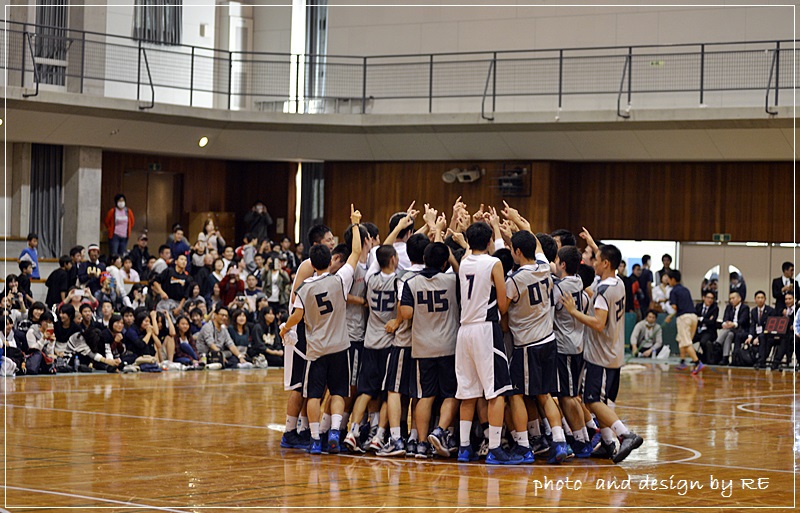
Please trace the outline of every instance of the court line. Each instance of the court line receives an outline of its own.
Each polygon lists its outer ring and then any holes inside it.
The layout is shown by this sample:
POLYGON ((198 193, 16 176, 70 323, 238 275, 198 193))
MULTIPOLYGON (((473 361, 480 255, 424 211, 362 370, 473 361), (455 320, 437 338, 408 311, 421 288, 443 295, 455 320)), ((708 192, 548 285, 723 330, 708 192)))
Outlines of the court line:
POLYGON ((705 402, 727 402, 739 400, 744 399, 763 399, 767 398, 788 397, 794 397, 794 394, 781 394, 777 395, 773 395, 751 396, 753 395, 734 397, 729 397, 717 399, 710 399, 705 402))
MULTIPOLYGON (((739 421, 744 420, 765 420, 752 417, 736 417, 732 415, 728 415, 707 413, 700 413, 692 411, 682 411, 658 409, 615 404, 615 409, 629 409, 646 411, 651 412, 675 414, 680 414, 696 416, 708 416, 739 420, 739 421)), ((778 422, 787 422, 791 423, 792 421, 788 419, 770 419, 771 421, 778 422)), ((760 412, 752 412, 755 413, 762 413, 760 412)))
MULTIPOLYGON (((140 508, 177 513, 186 513, 187 509, 174 509, 170 508, 130 502, 76 494, 71 493, 48 490, 27 488, 7 485, 0 485, 7 490, 12 490, 21 491, 66 497, 84 499, 119 505, 128 508, 140 508)), ((87 506, 59 506, 58 509, 74 509, 78 508, 85 509, 87 506)), ((36 506, 5 506, 15 508, 39 508, 36 506)), ((53 506, 48 506, 48 508, 53 508, 53 506)))
MULTIPOLYGON (((737 405, 737 409, 744 412, 752 413, 756 414, 773 416, 782 417, 792 417, 792 414, 776 413, 766 412, 755 410, 750 409, 745 407, 751 405, 760 405, 760 403, 744 403, 737 405)), ((790 419, 788 422, 792 422, 790 419)), ((790 404, 786 406, 791 406, 790 404)))
POLYGON ((757 472, 768 472, 783 473, 792 474, 795 472, 792 470, 780 469, 774 469, 756 468, 737 466, 722 464, 705 463, 697 462, 688 462, 680 462, 680 464, 687 465, 718 467, 729 469, 747 470, 757 472))
MULTIPOLYGON (((1 395, 23 395, 27 396, 39 394, 60 394, 83 393, 105 393, 106 390, 99 391, 95 388, 87 389, 63 390, 20 391, 10 392, 1 395)), ((191 389, 200 388, 223 387, 248 386, 273 386, 278 387, 280 384, 273 385, 261 383, 235 383, 233 384, 217 384, 195 385, 178 386, 170 387, 172 389, 191 389)), ((154 390, 158 389, 163 390, 164 386, 156 386, 154 387, 131 387, 111 388, 112 392, 123 391, 154 390)), ((96 385, 99 386, 106 386, 104 385, 96 385)))

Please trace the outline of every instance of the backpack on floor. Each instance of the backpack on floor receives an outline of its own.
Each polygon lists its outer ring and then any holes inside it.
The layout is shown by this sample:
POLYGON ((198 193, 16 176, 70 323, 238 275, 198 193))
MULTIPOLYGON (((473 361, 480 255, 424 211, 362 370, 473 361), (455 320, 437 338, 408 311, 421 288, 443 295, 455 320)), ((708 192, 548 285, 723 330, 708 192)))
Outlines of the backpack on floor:
POLYGON ((738 366, 751 367, 755 364, 757 357, 757 353, 754 346, 748 346, 742 345, 739 349, 734 352, 733 357, 733 365, 738 366))

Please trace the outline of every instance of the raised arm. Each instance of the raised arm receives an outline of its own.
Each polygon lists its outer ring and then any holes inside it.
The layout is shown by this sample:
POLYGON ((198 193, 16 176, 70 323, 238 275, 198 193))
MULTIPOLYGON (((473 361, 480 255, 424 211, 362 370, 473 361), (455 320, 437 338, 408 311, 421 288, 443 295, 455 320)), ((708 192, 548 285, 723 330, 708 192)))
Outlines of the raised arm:
POLYGON ((510 207, 506 201, 504 201, 504 208, 501 212, 504 216, 517 226, 519 230, 531 231, 530 225, 519 213, 517 209, 510 207))
POLYGON ((406 213, 407 215, 399 221, 395 228, 385 239, 383 243, 385 245, 393 245, 401 231, 413 225, 416 215, 418 215, 419 211, 413 209, 414 203, 413 201, 406 213))
POLYGON ((352 226, 352 250, 347 262, 351 268, 355 269, 361 256, 362 248, 362 243, 361 239, 360 226, 359 224, 362 216, 360 211, 354 209, 353 203, 351 205, 351 210, 350 219, 352 226))

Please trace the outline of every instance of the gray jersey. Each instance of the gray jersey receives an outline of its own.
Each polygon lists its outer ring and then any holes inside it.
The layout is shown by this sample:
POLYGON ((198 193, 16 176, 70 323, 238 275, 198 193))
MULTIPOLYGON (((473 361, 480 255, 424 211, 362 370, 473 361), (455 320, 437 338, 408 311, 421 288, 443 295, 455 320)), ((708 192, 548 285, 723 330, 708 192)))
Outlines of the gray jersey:
MULTIPOLYGON (((398 347, 412 347, 412 320, 403 320, 400 324, 394 334, 394 345, 398 347)), ((402 270, 397 272, 398 277, 397 281, 398 299, 402 297, 403 290, 405 285, 408 281, 419 273, 419 270, 402 270)))
POLYGON ((535 264, 523 265, 506 280, 506 294, 510 302, 508 312, 509 327, 513 337, 514 346, 519 347, 544 344, 556 340, 553 331, 553 316, 551 305, 552 282, 549 263, 543 254, 537 254, 535 264))
POLYGON ((458 304, 457 290, 459 285, 458 275, 426 270, 412 278, 405 284, 401 305, 414 307, 411 331, 412 335, 412 358, 431 358, 454 355, 459 327, 460 314, 458 304))
MULTIPOLYGON (((367 320, 368 310, 363 306, 352 304, 347 304, 346 313, 348 333, 351 341, 364 341, 367 320)), ((366 298, 366 283, 365 279, 367 270, 365 266, 360 263, 356 265, 353 284, 349 292, 350 295, 363 298, 366 298)))
POLYGON ((596 365, 608 368, 620 368, 624 362, 624 315, 626 294, 624 285, 618 277, 611 277, 598 283, 593 300, 593 310, 608 310, 607 322, 600 332, 593 329, 587 328, 589 334, 584 351, 584 359, 596 365))
POLYGON ((579 276, 568 276, 554 283, 553 294, 553 301, 555 309, 554 316, 554 327, 559 353, 567 355, 573 355, 582 353, 587 329, 584 324, 574 318, 563 306, 560 301, 563 296, 572 296, 579 311, 585 313, 589 312, 590 300, 588 294, 584 291, 582 281, 579 276))
POLYGON ((394 340, 394 334, 386 332, 385 325, 390 321, 396 318, 396 283, 397 277, 395 272, 388 276, 380 272, 369 276, 367 283, 367 299, 370 309, 364 342, 365 348, 374 349, 381 349, 392 346, 394 340))
POLYGON ((314 361, 322 356, 339 352, 348 349, 350 345, 346 324, 346 299, 342 277, 337 275, 325 275, 306 280, 298 289, 296 294, 304 309, 305 336, 307 344, 306 355, 307 360, 314 361))

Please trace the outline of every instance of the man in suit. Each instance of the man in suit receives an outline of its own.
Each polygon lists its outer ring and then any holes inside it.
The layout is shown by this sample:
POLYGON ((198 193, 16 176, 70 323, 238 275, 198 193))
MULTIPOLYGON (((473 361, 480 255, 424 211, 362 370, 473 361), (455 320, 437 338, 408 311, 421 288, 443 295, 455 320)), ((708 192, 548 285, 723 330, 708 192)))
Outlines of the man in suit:
POLYGON ((730 358, 735 350, 738 349, 746 337, 749 329, 749 307, 743 304, 739 292, 735 291, 730 293, 729 298, 729 303, 726 307, 721 325, 722 329, 719 333, 715 343, 722 345, 723 351, 723 364, 729 364, 730 358))
POLYGON ((792 356, 796 349, 797 341, 795 334, 794 324, 795 318, 795 295, 791 292, 786 292, 784 296, 786 307, 781 314, 789 319, 789 326, 786 333, 782 338, 780 345, 772 364, 772 370, 777 369, 783 359, 784 355, 787 356, 787 367, 791 367, 792 363, 792 356))
POLYGON ((783 275, 772 280, 772 294, 776 302, 775 309, 779 316, 786 307, 784 297, 786 293, 793 293, 794 297, 800 296, 800 285, 793 279, 794 267, 792 263, 787 261, 782 264, 782 269, 783 275))
POLYGON ((703 362, 715 364, 719 362, 711 362, 709 359, 712 353, 712 345, 717 338, 717 319, 719 315, 719 307, 716 305, 714 292, 709 290, 703 295, 703 303, 697 304, 695 308, 699 320, 697 329, 693 341, 699 344, 701 351, 703 362))
POLYGON ((774 316, 775 312, 770 306, 766 305, 766 293, 760 290, 755 293, 755 307, 750 310, 750 326, 748 335, 745 344, 752 344, 758 347, 759 358, 754 367, 758 369, 766 365, 766 360, 773 345, 777 345, 777 341, 765 335, 764 331, 766 326, 768 317, 774 316))

